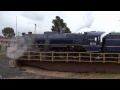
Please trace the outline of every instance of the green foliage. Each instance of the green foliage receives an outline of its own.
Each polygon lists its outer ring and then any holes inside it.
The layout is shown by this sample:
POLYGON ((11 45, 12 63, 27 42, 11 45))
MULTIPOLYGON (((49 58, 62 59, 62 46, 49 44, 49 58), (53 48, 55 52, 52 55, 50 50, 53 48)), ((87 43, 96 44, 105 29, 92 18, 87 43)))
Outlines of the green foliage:
POLYGON ((14 29, 10 27, 7 27, 2 30, 2 34, 3 34, 5 38, 10 38, 15 37, 14 29))
POLYGON ((57 31, 58 33, 62 32, 67 33, 71 33, 70 29, 68 28, 66 23, 63 22, 65 21, 58 16, 57 15, 55 20, 54 18, 52 22, 54 24, 51 29, 53 31, 57 31))

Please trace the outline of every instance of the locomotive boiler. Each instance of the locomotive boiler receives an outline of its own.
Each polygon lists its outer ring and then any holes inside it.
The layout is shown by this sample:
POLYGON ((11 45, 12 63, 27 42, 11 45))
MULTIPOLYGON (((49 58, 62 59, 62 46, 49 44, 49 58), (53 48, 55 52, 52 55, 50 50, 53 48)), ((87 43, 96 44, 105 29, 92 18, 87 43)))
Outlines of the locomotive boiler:
MULTIPOLYGON (((38 51, 43 51, 48 52, 48 51, 65 52, 100 52, 101 50, 101 35, 105 32, 101 32, 91 31, 92 32, 77 33, 79 34, 73 33, 65 33, 49 32, 44 32, 44 34, 33 34, 30 32, 27 34, 22 34, 24 35, 18 38, 18 43, 19 45, 34 44, 34 45, 35 46, 31 45, 31 48, 35 50, 36 47, 38 51)), ((105 46, 103 45, 102 45, 103 47, 105 46)))

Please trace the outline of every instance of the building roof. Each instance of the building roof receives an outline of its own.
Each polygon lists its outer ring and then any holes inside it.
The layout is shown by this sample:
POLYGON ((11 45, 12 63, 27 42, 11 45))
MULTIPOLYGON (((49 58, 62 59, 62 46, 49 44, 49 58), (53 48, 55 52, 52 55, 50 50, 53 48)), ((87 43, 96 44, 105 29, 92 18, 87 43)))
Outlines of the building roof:
POLYGON ((10 39, 0 38, 0 42, 3 41, 4 41, 8 42, 13 41, 13 42, 17 40, 15 39, 10 39))

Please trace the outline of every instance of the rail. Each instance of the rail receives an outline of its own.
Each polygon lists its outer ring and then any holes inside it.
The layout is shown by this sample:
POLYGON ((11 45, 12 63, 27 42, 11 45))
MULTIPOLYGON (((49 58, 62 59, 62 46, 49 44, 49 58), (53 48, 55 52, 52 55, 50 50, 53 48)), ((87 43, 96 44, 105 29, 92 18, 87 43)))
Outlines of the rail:
MULTIPOLYGON (((40 52, 30 51, 26 51, 23 56, 18 59, 22 60, 26 60, 30 61, 33 60, 46 61, 57 62, 57 61, 72 62, 87 62, 91 63, 95 62, 110 63, 118 63, 119 65, 120 61, 120 53, 98 53, 82 52, 40 52)), ((21 53, 19 51, 18 50, 17 54, 21 53)))

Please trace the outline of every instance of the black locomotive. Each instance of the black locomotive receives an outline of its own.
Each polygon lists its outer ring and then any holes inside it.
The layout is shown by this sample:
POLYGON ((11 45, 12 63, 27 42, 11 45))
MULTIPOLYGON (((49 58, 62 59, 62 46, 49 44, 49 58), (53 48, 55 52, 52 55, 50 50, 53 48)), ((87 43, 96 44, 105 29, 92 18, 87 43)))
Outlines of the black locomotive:
MULTIPOLYGON (((42 51, 50 51, 65 52, 69 52, 67 51, 72 52, 100 52, 102 48, 103 51, 103 48, 101 47, 105 47, 105 43, 104 44, 103 42, 101 46, 101 36, 104 32, 98 32, 92 31, 90 32, 84 32, 84 34, 80 33, 77 34, 73 33, 65 33, 49 32, 44 32, 44 34, 32 34, 30 31, 28 34, 24 34, 23 32, 23 36, 19 37, 17 40, 19 45, 24 45, 28 44, 30 45, 31 43, 32 48, 36 48, 36 47, 40 50, 42 47, 42 51), (34 46, 32 45, 33 43, 34 45, 34 46)), ((102 40, 105 42, 105 40, 107 39, 102 40)))

